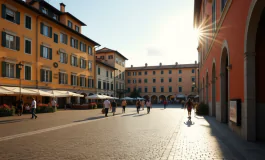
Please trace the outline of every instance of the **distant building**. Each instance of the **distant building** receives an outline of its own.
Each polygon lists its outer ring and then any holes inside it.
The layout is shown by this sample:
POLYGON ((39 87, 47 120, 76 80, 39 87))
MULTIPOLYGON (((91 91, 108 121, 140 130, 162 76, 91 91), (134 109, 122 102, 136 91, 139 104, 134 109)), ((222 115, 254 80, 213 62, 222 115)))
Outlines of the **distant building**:
POLYGON ((126 95, 130 96, 130 93, 135 89, 139 91, 141 96, 152 101, 152 103, 158 103, 164 100, 170 100, 183 99, 197 95, 196 90, 196 74, 197 64, 180 64, 176 63, 175 65, 164 65, 163 66, 161 62, 158 66, 149 66, 146 62, 145 66, 139 67, 135 67, 133 66, 126 68, 126 85, 128 94, 126 95))
POLYGON ((114 73, 115 78, 114 79, 114 96, 117 97, 124 97, 125 93, 125 63, 128 59, 120 53, 118 51, 114 50, 105 47, 96 51, 96 57, 97 59, 101 59, 101 61, 112 66, 113 67, 117 69, 114 73))

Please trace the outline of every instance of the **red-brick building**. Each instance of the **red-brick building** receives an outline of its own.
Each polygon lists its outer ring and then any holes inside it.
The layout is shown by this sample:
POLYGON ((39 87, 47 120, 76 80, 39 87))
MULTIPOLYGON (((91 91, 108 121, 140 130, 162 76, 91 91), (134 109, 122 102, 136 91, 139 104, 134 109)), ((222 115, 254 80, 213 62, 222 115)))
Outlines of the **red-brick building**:
POLYGON ((225 123, 235 132, 246 140, 253 141, 265 141, 265 129, 262 118, 265 114, 265 75, 263 63, 265 56, 265 0, 194 0, 194 27, 199 29, 201 33, 198 50, 199 58, 199 82, 200 100, 208 104, 211 117, 215 116, 218 121, 225 123), (236 114, 234 106, 231 102, 236 99, 241 100, 241 111, 236 114), (239 116, 240 126, 235 123, 235 115, 239 116))

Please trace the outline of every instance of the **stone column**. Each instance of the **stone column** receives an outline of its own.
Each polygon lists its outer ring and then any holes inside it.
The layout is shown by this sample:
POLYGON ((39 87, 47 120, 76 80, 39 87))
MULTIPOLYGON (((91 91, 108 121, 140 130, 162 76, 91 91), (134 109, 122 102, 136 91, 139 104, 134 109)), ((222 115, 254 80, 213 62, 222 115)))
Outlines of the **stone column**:
POLYGON ((242 121, 246 123, 247 124, 242 124, 244 129, 245 134, 248 141, 256 141, 256 86, 255 63, 255 59, 256 53, 254 52, 246 52, 244 56, 244 104, 245 104, 242 108, 242 121))

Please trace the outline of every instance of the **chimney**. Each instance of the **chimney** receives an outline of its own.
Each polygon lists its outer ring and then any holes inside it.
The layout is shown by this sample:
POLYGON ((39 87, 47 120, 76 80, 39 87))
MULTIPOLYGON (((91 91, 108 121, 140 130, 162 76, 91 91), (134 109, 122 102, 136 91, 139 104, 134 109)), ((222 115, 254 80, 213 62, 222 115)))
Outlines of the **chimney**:
POLYGON ((178 65, 178 62, 176 62, 175 65, 178 65))
POLYGON ((147 65, 149 64, 145 63, 145 67, 149 66, 147 65))
POLYGON ((197 61, 195 61, 195 64, 197 64, 197 61))
POLYGON ((131 65, 131 68, 133 68, 133 65, 131 65))
POLYGON ((162 66, 162 63, 160 63, 160 66, 162 66))
POLYGON ((60 3, 60 10, 61 12, 65 12, 65 7, 66 5, 64 3, 60 3))

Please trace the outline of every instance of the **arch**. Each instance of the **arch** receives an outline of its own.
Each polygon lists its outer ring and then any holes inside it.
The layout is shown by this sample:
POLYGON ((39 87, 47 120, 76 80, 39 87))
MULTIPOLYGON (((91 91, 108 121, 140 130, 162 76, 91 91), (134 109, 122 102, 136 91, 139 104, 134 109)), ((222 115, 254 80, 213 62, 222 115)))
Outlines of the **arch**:
POLYGON ((151 98, 147 95, 146 95, 142 97, 146 100, 149 100, 151 98))
POLYGON ((157 104, 158 100, 157 96, 156 95, 152 95, 154 96, 151 96, 151 103, 153 104, 157 104))
POLYGON ((221 105, 221 122, 226 123, 228 123, 228 118, 229 112, 228 108, 229 108, 229 73, 227 67, 229 64, 229 54, 227 41, 225 40, 222 47, 220 62, 220 87, 221 105))
POLYGON ((211 115, 214 116, 216 116, 216 70, 215 59, 213 59, 212 70, 212 111, 211 115))
POLYGON ((164 95, 160 95, 159 97, 159 101, 160 103, 166 100, 166 97, 164 95))
POLYGON ((173 101, 174 100, 174 96, 172 95, 168 95, 167 98, 167 100, 173 101))

